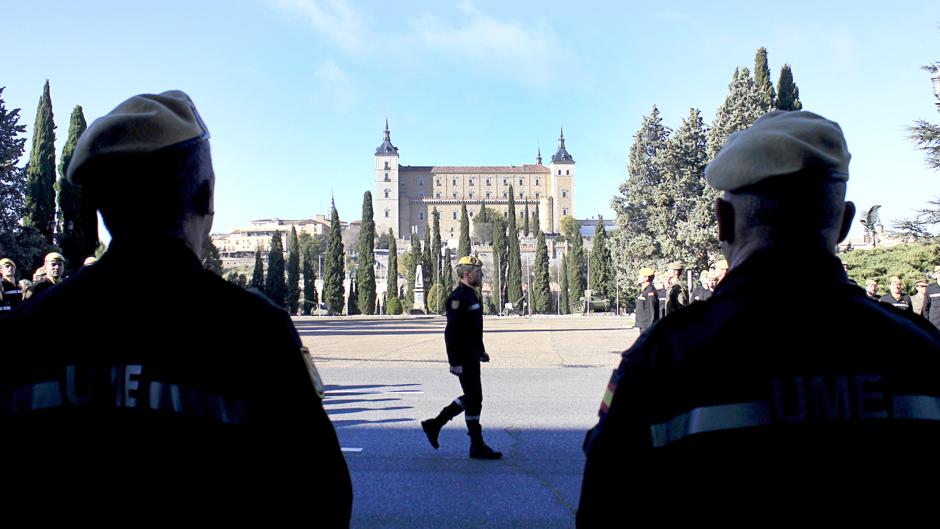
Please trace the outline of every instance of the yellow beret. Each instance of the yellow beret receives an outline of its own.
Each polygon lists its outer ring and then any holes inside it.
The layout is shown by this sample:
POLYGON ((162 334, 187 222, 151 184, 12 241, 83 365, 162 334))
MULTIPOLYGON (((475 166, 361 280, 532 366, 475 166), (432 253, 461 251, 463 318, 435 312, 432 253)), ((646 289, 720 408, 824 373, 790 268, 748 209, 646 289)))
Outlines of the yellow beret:
POLYGON ((916 281, 916 285, 919 286, 926 286, 930 283, 925 279, 920 279, 916 281))
POLYGON ((108 161, 115 163, 134 161, 135 156, 152 154, 163 149, 208 140, 209 132, 189 96, 181 91, 168 91, 158 95, 150 94, 136 95, 123 102, 110 112, 94 121, 81 135, 75 149, 67 171, 67 179, 77 185, 83 185, 94 172, 85 170, 97 163, 108 161))
POLYGON ((866 281, 866 285, 877 285, 877 280, 871 278, 866 281))
POLYGON ((639 269, 638 275, 640 276, 647 277, 655 275, 655 271, 652 268, 646 267, 639 269))
POLYGON ((671 262, 673 263, 669 263, 668 268, 670 270, 682 270, 684 269, 684 265, 680 262, 671 262))
POLYGON ((457 263, 458 266, 463 265, 482 266, 482 262, 477 257, 471 256, 464 256, 459 259, 457 263))
POLYGON ((717 261, 715 265, 716 269, 719 270, 728 270, 729 266, 727 260, 723 259, 722 259, 718 261, 717 261))
POLYGON ((823 169, 832 180, 847 181, 850 156, 842 130, 838 124, 814 113, 803 111, 775 111, 766 114, 757 120, 750 128, 731 134, 720 152, 706 168, 706 180, 715 190, 732 191, 758 183, 770 177, 798 173, 805 169, 823 169))
POLYGON ((49 252, 44 258, 44 262, 57 261, 65 261, 64 257, 59 253, 55 252, 49 252))
POLYGON ((83 265, 83 266, 87 266, 93 264, 97 262, 97 259, 93 256, 89 256, 84 260, 83 265))
POLYGON ((901 283, 901 279, 897 276, 893 276, 889 278, 889 282, 890 284, 897 283, 901 283))
POLYGON ((15 267, 15 264, 11 259, 7 258, 4 258, 0 259, 0 266, 2 266, 6 264, 9 264, 15 267))

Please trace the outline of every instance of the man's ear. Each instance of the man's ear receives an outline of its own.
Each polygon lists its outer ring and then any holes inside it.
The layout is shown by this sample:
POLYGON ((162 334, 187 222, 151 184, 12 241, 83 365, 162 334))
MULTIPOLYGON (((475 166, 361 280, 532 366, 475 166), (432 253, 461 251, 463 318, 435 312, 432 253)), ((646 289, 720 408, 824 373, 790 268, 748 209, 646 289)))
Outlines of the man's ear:
POLYGON ((847 201, 845 203, 842 221, 842 225, 839 232, 839 237, 837 242, 842 242, 846 238, 851 227, 851 223, 855 216, 856 208, 853 202, 847 201))
POLYGON ((722 242, 731 243, 734 237, 735 213, 731 203, 720 198, 717 198, 715 204, 715 213, 717 218, 718 228, 718 240, 722 242))

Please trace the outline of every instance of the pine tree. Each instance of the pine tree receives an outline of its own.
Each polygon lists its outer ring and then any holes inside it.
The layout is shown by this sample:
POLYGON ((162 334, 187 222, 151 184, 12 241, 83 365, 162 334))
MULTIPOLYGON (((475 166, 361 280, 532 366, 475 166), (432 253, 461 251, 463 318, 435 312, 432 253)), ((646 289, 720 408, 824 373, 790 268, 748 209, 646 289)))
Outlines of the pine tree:
POLYGON ((33 140, 29 163, 27 167, 26 213, 22 223, 27 227, 35 227, 47 242, 52 243, 55 220, 55 154, 54 150, 55 130, 49 84, 47 79, 43 89, 34 123, 33 140))
POLYGON ((250 283, 250 288, 254 288, 263 291, 265 284, 264 271, 264 267, 260 248, 257 248, 255 254, 255 261, 250 283))
POLYGON ((524 207, 523 230, 523 236, 528 237, 530 232, 529 229, 529 223, 530 215, 528 205, 528 201, 526 201, 524 207))
POLYGON ((594 292, 596 296, 603 298, 611 298, 613 290, 613 282, 612 271, 610 266, 611 258, 609 249, 607 243, 607 235, 603 220, 600 216, 595 229, 592 252, 590 254, 590 276, 589 274, 590 287, 594 292))
POLYGON ((375 224, 373 216, 372 193, 366 190, 363 200, 361 227, 359 241, 359 248, 357 280, 358 306, 360 310, 369 315, 373 314, 376 296, 375 261, 375 224))
POLYGON ((308 250, 304 255, 302 266, 303 284, 303 298, 302 313, 309 316, 318 304, 318 296, 315 282, 316 280, 316 256, 308 250))
POLYGON ((576 235, 572 245, 572 249, 567 262, 568 270, 568 276, 569 304, 574 307, 584 295, 583 266, 584 266, 583 245, 583 239, 579 231, 576 235))
POLYGON ((390 228, 389 233, 388 270, 386 297, 387 298, 386 305, 387 313, 390 315, 397 314, 392 311, 393 306, 391 302, 393 298, 397 301, 398 295, 398 266, 397 243, 392 230, 390 228))
POLYGON ((287 277, 286 304, 289 314, 296 315, 300 298, 300 247, 296 230, 292 225, 289 241, 287 264, 287 277))
MULTIPOLYGON (((723 147, 728 136, 734 132, 748 128, 765 112, 761 102, 761 96, 751 77, 748 68, 735 69, 729 88, 729 92, 722 106, 717 110, 715 118, 709 131, 708 142, 708 151, 709 159, 713 159, 723 147)), ((782 91, 778 89, 778 105, 784 96, 782 91)))
POLYGON ((765 47, 760 47, 756 53, 755 62, 754 75, 755 85, 760 95, 762 110, 766 112, 774 108, 776 94, 770 78, 770 70, 768 64, 767 51, 765 47))
POLYGON ((536 245, 535 266, 532 289, 533 288, 532 296, 533 312, 541 314, 550 313, 551 296, 549 272, 549 261, 544 233, 538 231, 536 245))
POLYGON ((561 314, 570 314, 569 301, 569 296, 567 276, 567 262, 566 255, 563 253, 559 273, 559 288, 560 292, 559 301, 559 310, 561 314))
POLYGON ((287 286, 285 276, 285 262, 283 252, 283 244, 280 232, 276 230, 272 236, 268 257, 268 269, 265 281, 265 293, 270 300, 279 306, 284 307, 285 305, 287 293, 287 286))
POLYGON ((458 250, 458 256, 462 257, 471 255, 472 248, 469 233, 469 223, 468 214, 465 202, 461 206, 460 230, 458 250))
POLYGON ((20 109, 6 110, 2 95, 5 87, 0 87, 0 234, 12 236, 14 232, 19 231, 20 223, 24 210, 24 196, 26 188, 25 170, 17 166, 25 148, 26 138, 17 137, 25 133, 26 127, 18 122, 20 109))
POLYGON ((70 270, 74 270, 80 267, 85 257, 93 255, 98 238, 97 227, 97 217, 95 208, 82 200, 81 187, 71 184, 66 178, 68 168, 78 139, 87 127, 81 106, 76 106, 71 115, 67 141, 62 153, 59 170, 60 176, 57 186, 59 191, 58 200, 59 215, 58 213, 58 240, 70 270))
POLYGON ((221 258, 218 249, 213 242, 211 236, 207 236, 203 245, 203 265, 205 269, 215 273, 221 277, 223 273, 223 268, 221 258))
POLYGON ((519 235, 516 223, 515 205, 513 193, 513 186, 510 184, 508 192, 509 197, 507 218, 508 222, 507 231, 508 260, 507 265, 508 272, 507 283, 507 297, 506 302, 513 303, 514 306, 520 302, 523 295, 522 286, 522 273, 519 235))
POLYGON ((540 226, 539 213, 539 207, 538 203, 536 203, 534 212, 532 220, 533 224, 532 225, 532 233, 538 234, 541 230, 540 226))
POLYGON ((794 82, 791 68, 789 64, 784 64, 781 69, 777 87, 776 109, 787 111, 795 111, 802 110, 802 104, 799 98, 799 91, 798 87, 794 82))
POLYGON ((323 300, 329 308, 330 314, 335 315, 342 314, 345 303, 345 266, 344 253, 339 216, 334 201, 331 205, 331 222, 323 275, 324 286, 323 291, 323 300))

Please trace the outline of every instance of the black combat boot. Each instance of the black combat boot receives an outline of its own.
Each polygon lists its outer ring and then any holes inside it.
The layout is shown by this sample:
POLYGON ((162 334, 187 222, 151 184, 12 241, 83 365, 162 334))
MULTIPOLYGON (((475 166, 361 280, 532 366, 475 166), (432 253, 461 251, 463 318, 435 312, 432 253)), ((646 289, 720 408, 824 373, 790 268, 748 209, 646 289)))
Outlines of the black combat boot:
POLYGON ((442 409, 438 416, 421 422, 422 428, 433 448, 438 449, 439 445, 438 439, 440 432, 444 425, 463 411, 463 407, 458 401, 454 401, 449 405, 442 409))
POLYGON ((502 458, 502 453, 494 450, 483 441, 482 434, 482 430, 479 421, 467 421, 468 435, 471 439, 471 445, 469 451, 469 457, 475 459, 497 460, 502 458))

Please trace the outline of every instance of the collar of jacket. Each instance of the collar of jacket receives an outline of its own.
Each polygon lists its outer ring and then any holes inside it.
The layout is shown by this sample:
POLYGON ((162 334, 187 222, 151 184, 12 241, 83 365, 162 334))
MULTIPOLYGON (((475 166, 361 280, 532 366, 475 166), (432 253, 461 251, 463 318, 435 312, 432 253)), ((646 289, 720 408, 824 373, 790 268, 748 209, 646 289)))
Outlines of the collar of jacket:
POLYGON ((95 266, 103 265, 108 267, 131 260, 142 260, 171 265, 168 271, 171 274, 186 270, 192 271, 204 269, 203 265, 190 248, 180 239, 167 236, 146 237, 142 240, 112 240, 107 250, 95 266))
MULTIPOLYGON (((713 291, 713 296, 722 295, 742 289, 753 289, 754 283, 768 284, 774 278, 792 276, 792 263, 795 256, 799 256, 801 274, 807 277, 812 277, 817 284, 824 288, 828 286, 856 286, 851 284, 840 260, 834 255, 823 252, 806 253, 790 248, 778 250, 770 249, 757 252, 737 266, 729 270, 726 276, 713 291)), ((861 287, 856 287, 863 293, 861 287)))

